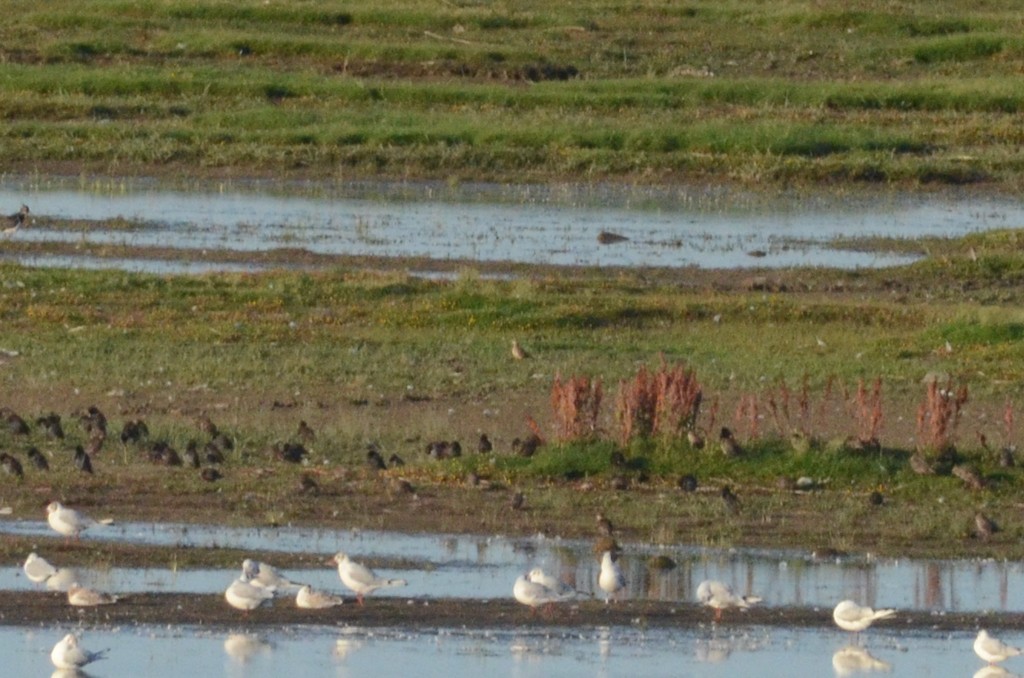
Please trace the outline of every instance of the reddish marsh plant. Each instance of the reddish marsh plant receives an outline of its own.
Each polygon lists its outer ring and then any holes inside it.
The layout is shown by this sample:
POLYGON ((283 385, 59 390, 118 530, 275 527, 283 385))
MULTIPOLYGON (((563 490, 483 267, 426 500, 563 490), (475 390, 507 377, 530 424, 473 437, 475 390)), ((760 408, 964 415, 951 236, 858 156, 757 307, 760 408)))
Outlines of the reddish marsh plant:
POLYGON ((551 402, 555 418, 556 437, 560 440, 565 441, 586 439, 595 437, 598 431, 598 421, 603 395, 601 380, 582 376, 573 376, 563 381, 561 375, 556 375, 551 392, 551 402))
POLYGON ((928 382, 924 401, 919 406, 917 418, 918 447, 921 451, 937 456, 943 456, 950 452, 955 451, 953 441, 963 405, 968 401, 968 390, 965 384, 954 390, 952 379, 948 380, 945 386, 940 386, 937 380, 933 379, 928 382))

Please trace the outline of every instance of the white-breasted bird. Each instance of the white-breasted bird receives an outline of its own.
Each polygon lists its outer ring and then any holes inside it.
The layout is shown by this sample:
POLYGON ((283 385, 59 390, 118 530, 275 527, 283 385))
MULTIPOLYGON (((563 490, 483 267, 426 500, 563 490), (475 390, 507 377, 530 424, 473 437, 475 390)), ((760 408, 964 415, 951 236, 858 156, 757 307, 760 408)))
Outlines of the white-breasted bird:
POLYGON ((541 583, 531 581, 528 575, 520 575, 516 580, 513 589, 513 595, 517 602, 532 608, 563 602, 565 597, 541 583))
POLYGON ((332 559, 337 565, 340 579, 345 586, 356 593, 358 603, 362 606, 364 596, 370 594, 379 589, 384 588, 403 586, 407 584, 406 580, 397 578, 385 578, 379 577, 370 569, 363 565, 352 560, 344 552, 339 552, 332 559))
POLYGON ((314 589, 309 585, 302 585, 299 589, 296 595, 296 606, 305 609, 323 609, 342 605, 345 600, 341 597, 314 589))
POLYGON ((619 566, 614 560, 610 551, 605 551, 602 556, 601 568, 598 580, 598 587, 607 594, 605 600, 606 604, 609 602, 610 598, 625 588, 626 584, 625 578, 619 566))
POLYGON ((295 591, 302 587, 302 584, 293 582, 283 575, 274 567, 266 563, 249 559, 245 559, 242 564, 243 574, 251 584, 265 588, 271 588, 280 593, 295 591))
POLYGON ((23 569, 27 577, 34 583, 43 583, 52 576, 57 573, 57 568, 34 552, 31 552, 23 565, 23 569))
POLYGON ((59 669, 76 670, 93 662, 104 658, 107 650, 92 652, 81 647, 78 636, 69 633, 53 647, 50 655, 52 663, 59 669))
POLYGON ((736 594, 730 586, 720 581, 714 580, 705 580, 700 583, 696 591, 697 600, 702 604, 715 609, 715 620, 720 622, 723 609, 732 608, 748 608, 752 604, 761 602, 762 598, 755 596, 743 596, 736 594))
POLYGON ((527 576, 529 581, 543 585, 557 595, 565 597, 576 595, 577 591, 575 589, 554 576, 546 574, 542 568, 536 567, 531 570, 527 576))
POLYGON ((77 539, 84 530, 96 525, 108 525, 113 523, 113 519, 106 519, 98 521, 91 518, 74 509, 63 506, 60 502, 54 501, 47 506, 47 520, 49 525, 53 530, 66 537, 73 537, 77 539))
POLYGON ((853 632, 859 632, 865 630, 875 621, 893 616, 897 610, 890 609, 875 610, 869 607, 862 606, 851 600, 844 600, 837 605, 833 612, 834 621, 841 629, 853 632))
POLYGON ((1022 649, 1008 645, 1000 640, 989 635, 987 631, 982 628, 979 632, 974 642, 973 647, 976 654, 982 659, 990 664, 1001 662, 1010 657, 1022 655, 1022 649))
POLYGON ((76 582, 70 585, 67 592, 68 601, 70 605, 80 607, 86 607, 113 604, 121 600, 118 596, 81 586, 76 582))
POLYGON ((273 599, 274 595, 274 589, 254 585, 244 574, 233 581, 225 591, 225 598, 229 605, 246 613, 273 599))

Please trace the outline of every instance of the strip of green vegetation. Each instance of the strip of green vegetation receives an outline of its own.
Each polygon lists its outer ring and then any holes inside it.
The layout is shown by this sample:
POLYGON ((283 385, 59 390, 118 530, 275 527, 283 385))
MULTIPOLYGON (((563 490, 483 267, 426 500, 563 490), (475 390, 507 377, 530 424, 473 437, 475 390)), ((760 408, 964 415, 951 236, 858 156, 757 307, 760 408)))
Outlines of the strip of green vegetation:
POLYGON ((141 174, 224 169, 254 173, 273 171, 527 181, 561 178, 718 179, 745 182, 992 183, 1019 187, 1020 163, 1004 149, 1020 145, 1016 118, 1024 106, 1017 82, 1024 58, 1019 7, 1006 0, 979 9, 946 0, 924 7, 883 7, 852 11, 843 3, 691 3, 675 8, 651 0, 619 7, 599 3, 565 6, 529 2, 508 10, 473 3, 441 6, 416 0, 395 0, 361 8, 338 2, 299 2, 280 7, 259 2, 100 2, 23 5, 0 19, 0 116, 9 121, 0 137, 3 155, 23 169, 70 162, 98 171, 141 174))

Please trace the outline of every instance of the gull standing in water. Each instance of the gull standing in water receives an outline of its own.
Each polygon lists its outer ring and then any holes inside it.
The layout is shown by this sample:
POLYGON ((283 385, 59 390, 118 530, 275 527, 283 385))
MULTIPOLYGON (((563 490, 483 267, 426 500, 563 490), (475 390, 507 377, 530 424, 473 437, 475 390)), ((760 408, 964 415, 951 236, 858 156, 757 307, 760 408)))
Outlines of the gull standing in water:
POLYGON ((296 596, 296 606, 305 609, 323 609, 342 605, 344 601, 342 597, 323 592, 313 589, 308 585, 304 585, 300 587, 296 596))
POLYGON ((404 586, 408 583, 403 579, 390 579, 377 577, 373 571, 361 564, 351 560, 345 553, 339 552, 332 559, 337 565, 340 579, 345 586, 356 593, 358 604, 363 605, 363 596, 368 595, 381 588, 404 586))
POLYGON ((875 621, 893 616, 897 611, 893 609, 874 610, 869 607, 861 606, 851 600, 843 600, 835 608, 833 614, 834 621, 841 629, 857 633, 866 629, 875 621))
POLYGON ((112 519, 97 521, 73 509, 63 506, 60 502, 54 501, 47 506, 47 520, 50 527, 55 531, 69 538, 73 536, 77 539, 83 531, 95 525, 108 525, 113 523, 112 519))
POLYGON ((1010 657, 1022 655, 1022 649, 1008 645, 997 639, 989 635, 987 631, 982 628, 979 632, 974 642, 973 647, 976 654, 982 659, 990 664, 1001 662, 1010 657))
POLYGON ((626 586, 626 580, 619 566, 614 560, 610 551, 605 551, 602 556, 601 568, 598 580, 599 587, 607 594, 605 599, 606 603, 626 586))
POLYGON ((90 663, 105 657, 106 650, 96 652, 88 651, 80 646, 78 637, 74 634, 68 634, 53 647, 50 655, 52 663, 59 669, 77 670, 90 663))
POLYGON ((715 621, 720 621, 723 610, 734 607, 741 608, 748 608, 752 604, 761 602, 762 598, 755 596, 741 596, 736 594, 730 586, 722 582, 714 580, 705 580, 699 584, 696 593, 697 599, 701 604, 715 609, 715 621))

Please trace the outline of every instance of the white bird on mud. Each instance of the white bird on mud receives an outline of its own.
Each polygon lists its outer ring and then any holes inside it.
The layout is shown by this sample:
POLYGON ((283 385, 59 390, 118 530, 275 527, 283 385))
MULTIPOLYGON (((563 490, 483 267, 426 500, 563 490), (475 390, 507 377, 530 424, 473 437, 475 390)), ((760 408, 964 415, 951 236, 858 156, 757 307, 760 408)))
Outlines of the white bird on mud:
POLYGON ((606 605, 611 598, 626 587, 626 580, 619 566, 614 560, 610 551, 605 551, 602 556, 601 568, 598 580, 598 586, 607 594, 605 599, 606 605))
POLYGON ((23 569, 27 577, 34 583, 43 583, 58 572, 57 568, 41 557, 36 552, 31 552, 23 565, 23 569))
POLYGON ((550 605, 562 602, 567 598, 541 583, 531 581, 529 575, 520 575, 516 580, 513 589, 513 597, 521 604, 534 608, 545 605, 550 605))
POLYGON ((377 577, 372 570, 359 563, 352 561, 345 553, 339 552, 332 559, 337 565, 340 579, 345 586, 356 593, 358 604, 363 605, 363 596, 368 595, 381 588, 404 586, 408 583, 403 579, 390 579, 377 577))
POLYGON ((973 647, 976 654, 982 659, 990 664, 1001 662, 1010 657, 1022 655, 1022 649, 1015 647, 1006 644, 996 638, 990 636, 986 630, 982 629, 979 632, 974 642, 973 647))
POLYGON ((700 583, 696 591, 697 600, 702 604, 715 609, 715 621, 721 621, 722 610, 730 608, 748 608, 752 604, 761 602, 762 598, 755 596, 743 596, 736 594, 730 586, 720 581, 714 580, 705 580, 700 583))
POLYGON ((86 607, 113 604, 119 601, 120 597, 81 586, 76 582, 68 588, 67 595, 69 604, 73 606, 86 607))
POLYGON ((47 506, 47 520, 49 525, 53 530, 66 537, 73 537, 77 539, 84 530, 96 525, 108 525, 113 523, 113 519, 106 519, 98 521, 87 516, 74 509, 63 506, 60 502, 54 501, 47 506))
POLYGON ((893 616, 897 611, 893 609, 872 610, 872 608, 861 606, 851 600, 844 600, 837 605, 833 612, 834 621, 841 629, 859 633, 867 628, 875 621, 893 616))
POLYGON ((277 592, 296 591, 303 585, 291 581, 278 572, 274 567, 268 564, 250 559, 244 559, 242 566, 243 575, 253 585, 265 588, 271 588, 277 592))
POLYGON ((317 590, 308 585, 304 585, 300 587, 296 596, 296 606, 305 609, 324 609, 342 605, 345 601, 342 597, 317 590))
POLYGON ((273 599, 274 595, 274 589, 253 585, 244 574, 232 582, 225 592, 225 598, 229 605, 246 613, 273 599))
POLYGON ((575 589, 554 576, 546 574, 542 568, 536 567, 531 570, 527 576, 528 580, 531 582, 543 585, 557 595, 564 597, 570 597, 578 593, 575 589))
POLYGON ((50 655, 52 663, 59 669, 76 670, 104 657, 107 650, 95 652, 89 651, 80 646, 78 637, 74 634, 68 634, 53 647, 50 655))
POLYGON ((81 581, 81 574, 77 569, 60 567, 55 573, 45 580, 45 586, 49 591, 67 592, 71 585, 77 582, 81 581))

